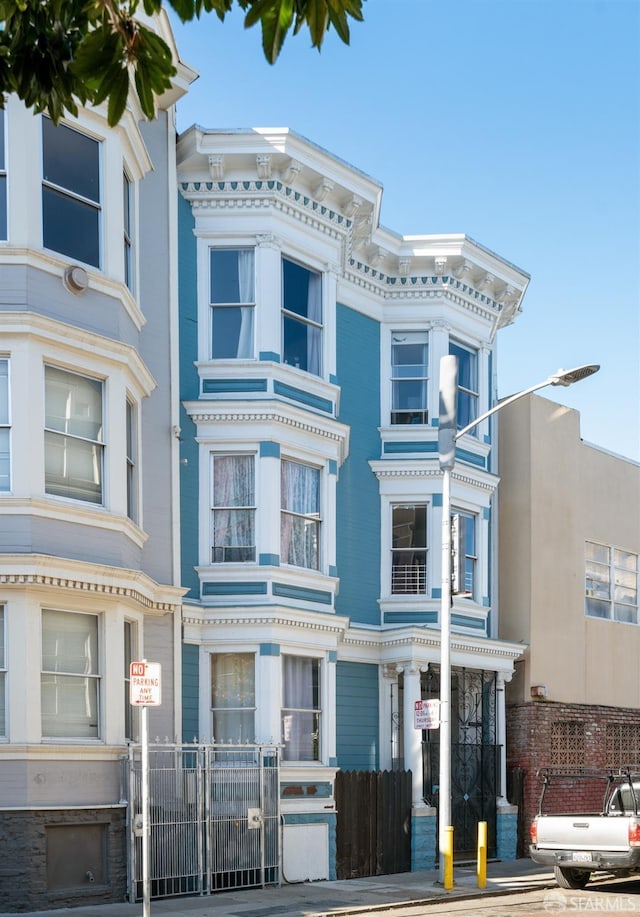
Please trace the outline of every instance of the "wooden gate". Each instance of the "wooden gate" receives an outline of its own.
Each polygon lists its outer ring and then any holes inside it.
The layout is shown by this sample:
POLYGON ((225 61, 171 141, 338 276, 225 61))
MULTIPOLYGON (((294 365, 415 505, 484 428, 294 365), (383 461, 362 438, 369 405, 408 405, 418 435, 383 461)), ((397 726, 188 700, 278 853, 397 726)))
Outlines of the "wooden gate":
POLYGON ((336 774, 335 793, 337 812, 336 845, 336 869, 338 880, 407 872, 411 870, 411 771, 405 771, 340 771, 336 774))

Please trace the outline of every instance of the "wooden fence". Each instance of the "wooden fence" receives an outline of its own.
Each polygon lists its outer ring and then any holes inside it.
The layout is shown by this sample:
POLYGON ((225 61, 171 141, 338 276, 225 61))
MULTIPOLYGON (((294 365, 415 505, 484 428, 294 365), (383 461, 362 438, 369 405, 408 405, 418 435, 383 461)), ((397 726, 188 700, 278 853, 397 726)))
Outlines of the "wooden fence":
POLYGON ((337 808, 336 857, 337 879, 345 879, 390 874, 411 871, 411 771, 405 771, 339 771, 336 776, 335 795, 337 808))

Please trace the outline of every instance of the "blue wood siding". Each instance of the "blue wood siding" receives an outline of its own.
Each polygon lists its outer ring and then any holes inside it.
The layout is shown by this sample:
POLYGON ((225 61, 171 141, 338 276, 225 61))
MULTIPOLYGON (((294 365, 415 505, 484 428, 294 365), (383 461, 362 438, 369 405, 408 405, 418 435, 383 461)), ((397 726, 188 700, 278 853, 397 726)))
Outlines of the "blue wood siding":
POLYGON ((353 623, 380 624, 378 601, 380 592, 380 503, 378 483, 369 465, 369 461, 380 457, 380 375, 379 370, 380 324, 344 306, 337 304, 337 374, 341 391, 339 420, 350 426, 350 455, 340 470, 337 486, 337 552, 340 589, 335 602, 336 612, 349 616, 353 623))
POLYGON ((336 665, 336 741, 338 766, 345 770, 377 770, 379 766, 379 693, 378 684, 379 670, 377 665, 342 661, 336 665))
POLYGON ((183 726, 183 742, 191 742, 200 738, 198 717, 199 701, 199 647, 191 644, 183 644, 182 649, 182 704, 183 726))

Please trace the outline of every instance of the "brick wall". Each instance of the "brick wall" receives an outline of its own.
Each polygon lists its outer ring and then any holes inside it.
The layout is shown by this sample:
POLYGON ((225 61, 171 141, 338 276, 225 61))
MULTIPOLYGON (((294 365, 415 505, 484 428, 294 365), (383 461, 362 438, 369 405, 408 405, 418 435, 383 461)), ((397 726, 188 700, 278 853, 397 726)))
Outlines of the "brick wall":
MULTIPOLYGON (((604 770, 640 764, 640 710, 634 709, 539 701, 507 706, 507 771, 522 770, 523 774, 519 835, 524 841, 524 848, 519 851, 527 856, 530 824, 538 809, 542 784, 536 776, 537 769, 547 766, 564 768, 568 771, 579 768, 604 770)), ((545 811, 600 811, 605 786, 599 781, 581 781, 558 783, 545 797, 545 811)))
POLYGON ((34 811, 26 810, 0 812, 0 912, 17 913, 125 901, 127 888, 126 833, 124 808, 34 811), (47 826, 106 825, 106 844, 105 883, 86 884, 81 887, 53 890, 48 887, 47 871, 47 826))

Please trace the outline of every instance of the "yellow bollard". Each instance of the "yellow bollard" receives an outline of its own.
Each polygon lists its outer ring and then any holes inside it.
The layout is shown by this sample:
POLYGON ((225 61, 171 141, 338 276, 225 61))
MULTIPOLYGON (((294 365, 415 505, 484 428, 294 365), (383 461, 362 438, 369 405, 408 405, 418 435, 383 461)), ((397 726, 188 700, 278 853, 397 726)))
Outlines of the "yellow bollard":
POLYGON ((448 826, 445 830, 446 834, 444 856, 444 890, 452 890, 454 885, 453 874, 453 859, 454 837, 454 830, 453 826, 448 826))
POLYGON ((487 858, 487 822, 482 821, 478 823, 478 838, 477 861, 477 887, 483 890, 486 886, 487 858))

